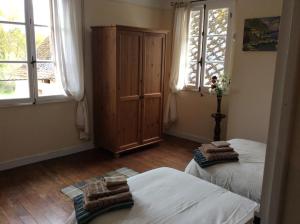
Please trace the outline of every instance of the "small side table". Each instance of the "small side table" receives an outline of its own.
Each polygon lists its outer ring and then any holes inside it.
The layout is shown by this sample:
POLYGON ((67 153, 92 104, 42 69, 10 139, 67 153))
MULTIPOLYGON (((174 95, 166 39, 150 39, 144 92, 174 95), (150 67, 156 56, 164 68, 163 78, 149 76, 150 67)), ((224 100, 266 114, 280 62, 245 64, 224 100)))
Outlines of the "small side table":
POLYGON ((211 116, 215 119, 215 123, 214 136, 214 141, 220 141, 221 139, 220 134, 221 136, 221 123, 222 119, 225 119, 226 117, 226 115, 225 114, 217 113, 213 113, 211 116))

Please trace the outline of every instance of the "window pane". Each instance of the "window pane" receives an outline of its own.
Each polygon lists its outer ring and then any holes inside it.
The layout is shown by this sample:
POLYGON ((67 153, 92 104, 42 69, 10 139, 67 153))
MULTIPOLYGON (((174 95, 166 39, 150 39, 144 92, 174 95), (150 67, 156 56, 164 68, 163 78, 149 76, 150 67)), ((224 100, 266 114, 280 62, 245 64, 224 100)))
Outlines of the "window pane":
POLYGON ((63 89, 60 78, 55 75, 55 67, 53 63, 37 63, 38 86, 38 94, 40 97, 43 96, 63 95, 66 95, 63 89))
POLYGON ((211 61, 223 61, 225 60, 226 46, 226 36, 212 36, 207 38, 206 55, 206 60, 211 61))
POLYGON ((11 63, 7 64, 3 63, 0 63, 0 99, 10 99, 29 98, 29 90, 28 73, 28 69, 27 64, 23 63, 11 63))
POLYGON ((48 25, 48 27, 51 23, 50 22, 50 4, 49 0, 32 0, 33 5, 34 17, 34 21, 35 25, 48 25))
POLYGON ((198 62, 193 62, 195 63, 190 63, 187 69, 187 75, 188 73, 186 80, 186 85, 188 86, 192 86, 196 87, 197 85, 198 68, 198 62))
POLYGON ((229 9, 227 8, 222 8, 218 9, 208 10, 208 35, 226 35, 227 33, 228 23, 228 19, 229 9))
POLYGON ((202 10, 200 9, 198 10, 194 10, 190 12, 189 26, 188 39, 187 60, 187 72, 185 84, 192 87, 197 87, 198 73, 199 75, 198 61, 200 60, 200 56, 201 52, 199 50, 201 47, 202 41, 200 37, 200 33, 202 32, 201 28, 202 28, 201 20, 202 14, 202 10))
POLYGON ((200 38, 198 37, 190 37, 188 43, 188 61, 190 62, 194 61, 195 62, 199 60, 199 46, 200 38))
POLYGON ((35 27, 35 36, 36 48, 37 60, 51 60, 52 58, 52 54, 51 50, 52 46, 51 32, 49 28, 43 27, 35 27))
POLYGON ((25 15, 24 0, 0 0, 0 21, 19 22, 25 22, 25 15))
POLYGON ((209 87, 211 82, 211 80, 210 82, 212 76, 216 76, 219 77, 220 75, 224 75, 224 63, 206 63, 205 66, 204 84, 205 87, 209 87))
POLYGON ((196 36, 198 37, 200 32, 200 28, 201 24, 200 25, 201 17, 201 11, 199 10, 195 11, 191 11, 190 15, 189 30, 189 36, 196 36))
POLYGON ((20 60, 27 61, 26 36, 25 26, 21 25, 3 24, 0 23, 0 60, 20 60))

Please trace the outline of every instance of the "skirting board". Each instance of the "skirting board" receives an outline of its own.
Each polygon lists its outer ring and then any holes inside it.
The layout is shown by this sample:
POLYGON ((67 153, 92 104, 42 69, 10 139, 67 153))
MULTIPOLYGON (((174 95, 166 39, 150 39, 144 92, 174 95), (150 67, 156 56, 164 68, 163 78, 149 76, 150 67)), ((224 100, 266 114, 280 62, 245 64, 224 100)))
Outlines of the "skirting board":
POLYGON ((212 140, 199 136, 198 136, 188 133, 179 132, 171 130, 166 131, 164 133, 168 135, 174 136, 180 138, 186 139, 192 141, 200 143, 208 143, 212 141, 212 140))
POLYGON ((39 162, 47 160, 65 156, 77 153, 84 151, 90 150, 94 148, 95 148, 93 143, 91 142, 87 142, 80 145, 63 148, 59 150, 53 152, 38 154, 30 156, 23 157, 18 159, 0 163, 0 171, 2 171, 22 166, 39 162))

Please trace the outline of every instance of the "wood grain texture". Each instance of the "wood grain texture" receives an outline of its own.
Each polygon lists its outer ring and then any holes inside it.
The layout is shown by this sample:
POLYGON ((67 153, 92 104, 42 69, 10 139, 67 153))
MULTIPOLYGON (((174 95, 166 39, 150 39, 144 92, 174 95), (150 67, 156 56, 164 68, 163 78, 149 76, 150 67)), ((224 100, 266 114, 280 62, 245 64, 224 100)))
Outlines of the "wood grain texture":
POLYGON ((138 98, 137 100, 135 100, 123 101, 119 103, 119 109, 120 113, 119 118, 119 125, 118 129, 119 131, 118 136, 119 144, 121 149, 126 149, 126 148, 138 146, 140 143, 140 120, 138 119, 140 115, 140 102, 138 98))
POLYGON ((147 28, 140 27, 136 27, 120 25, 113 25, 109 26, 94 26, 90 27, 94 30, 107 29, 117 29, 125 31, 132 31, 137 32, 152 33, 167 34, 170 32, 167 30, 163 30, 147 28))
POLYGON ((114 139, 117 134, 117 103, 116 60, 116 30, 113 28, 107 28, 104 33, 103 30, 93 30, 92 37, 93 69, 93 104, 94 116, 94 124, 95 142, 96 144, 105 148, 113 148, 117 147, 117 143, 114 139), (106 136, 104 138, 100 136, 106 136))
POLYGON ((92 27, 93 33, 93 49, 94 79, 94 118, 95 140, 96 146, 104 148, 117 153, 123 152, 128 150, 160 141, 162 132, 163 92, 163 80, 165 69, 166 32, 162 31, 157 31, 124 26, 106 26, 104 27, 92 27))
POLYGON ((117 35, 118 39, 117 43, 118 55, 118 71, 117 80, 119 100, 118 106, 118 145, 121 150, 133 147, 137 147, 140 143, 140 133, 141 123, 140 119, 141 109, 141 104, 140 100, 141 90, 142 62, 141 53, 142 49, 141 45, 143 33, 118 30, 117 35))
POLYGON ((0 172, 0 223, 4 224, 8 223, 13 224, 63 224, 68 217, 72 213, 73 209, 71 200, 61 193, 60 189, 67 186, 88 178, 94 177, 118 168, 127 167, 135 170, 141 172, 160 167, 171 167, 176 169, 183 170, 192 157, 192 150, 200 144, 172 137, 165 137, 166 141, 160 144, 147 147, 134 153, 127 154, 118 159, 114 159, 112 155, 106 151, 100 150, 93 150, 66 157, 51 160, 6 171, 0 172))
POLYGON ((148 34, 144 36, 144 69, 143 75, 144 91, 144 95, 155 93, 161 93, 162 91, 162 83, 164 63, 164 47, 165 49, 164 42, 164 35, 158 34, 148 34))
POLYGON ((163 113, 163 91, 164 87, 163 84, 165 68, 165 44, 166 38, 164 34, 159 34, 149 33, 144 36, 143 44, 144 48, 143 73, 143 94, 144 98, 142 110, 143 117, 142 118, 142 142, 143 144, 158 140, 161 138, 162 131, 163 113))

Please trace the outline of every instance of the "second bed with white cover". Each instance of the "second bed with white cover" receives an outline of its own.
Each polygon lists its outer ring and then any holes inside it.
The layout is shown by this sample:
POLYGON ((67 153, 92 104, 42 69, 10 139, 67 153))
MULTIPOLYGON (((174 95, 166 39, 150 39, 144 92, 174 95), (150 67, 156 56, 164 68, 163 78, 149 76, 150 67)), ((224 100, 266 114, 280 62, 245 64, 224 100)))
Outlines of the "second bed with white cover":
POLYGON ((184 172, 200 178, 222 187, 259 203, 260 202, 262 187, 265 158, 266 148, 266 144, 261 143, 253 141, 242 139, 233 139, 228 141, 234 149, 235 151, 239 153, 239 162, 235 162, 219 164, 206 168, 202 168, 193 160, 189 163, 184 172))

